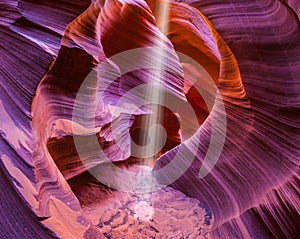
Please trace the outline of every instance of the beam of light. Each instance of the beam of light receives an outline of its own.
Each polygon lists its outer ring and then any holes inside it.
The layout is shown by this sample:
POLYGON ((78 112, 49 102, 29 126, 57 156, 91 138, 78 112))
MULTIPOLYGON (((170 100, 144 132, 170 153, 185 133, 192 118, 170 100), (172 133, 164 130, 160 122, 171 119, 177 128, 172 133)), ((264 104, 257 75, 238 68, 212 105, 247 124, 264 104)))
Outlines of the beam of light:
MULTIPOLYGON (((158 49, 152 57, 151 64, 154 68, 150 80, 148 100, 147 102, 159 102, 163 107, 164 103, 164 93, 163 89, 159 91, 156 87, 150 86, 153 84, 162 88, 164 73, 163 68, 164 60, 166 60, 166 54, 168 50, 166 44, 165 36, 168 30, 169 6, 169 0, 161 2, 159 0, 156 5, 156 11, 158 12, 156 21, 162 34, 159 35, 155 43, 155 47, 158 49)), ((145 129, 149 129, 149 135, 151 139, 149 144, 144 147, 142 155, 151 155, 151 157, 147 158, 154 166, 155 160, 165 143, 167 136, 165 129, 162 127, 163 123, 163 113, 162 107, 157 104, 150 104, 153 113, 146 117, 142 125, 145 129), (165 137, 165 140, 162 140, 161 137, 165 137)), ((150 200, 146 202, 144 201, 138 202, 136 206, 135 211, 138 217, 143 220, 147 220, 151 219, 154 212, 152 206, 151 197, 151 193, 147 195, 150 200), (142 210, 144 213, 140 214, 142 210)), ((145 192, 150 192, 155 189, 153 187, 153 182, 151 179, 149 183, 145 184, 145 192)), ((147 142, 148 135, 146 134, 141 135, 143 142, 147 142)))
MULTIPOLYGON (((161 2, 159 0, 156 5, 156 11, 158 12, 156 21, 162 34, 158 37, 155 43, 155 47, 158 49, 152 57, 151 64, 154 69, 150 79, 150 90, 149 88, 148 102, 159 102, 164 106, 164 97, 163 90, 159 90, 151 85, 154 84, 159 87, 162 87, 162 80, 164 76, 163 71, 163 66, 167 50, 166 45, 165 36, 168 30, 169 6, 169 0, 161 2)), ((143 155, 153 155, 151 160, 154 160, 158 152, 163 147, 164 141, 160 137, 165 136, 163 127, 161 127, 164 112, 162 112, 162 108, 156 104, 151 104, 151 108, 153 112, 150 116, 145 118, 145 122, 143 124, 146 129, 150 129, 149 132, 151 139, 150 144, 145 147, 145 151, 143 155)), ((147 142, 146 135, 142 135, 143 142, 147 142)))

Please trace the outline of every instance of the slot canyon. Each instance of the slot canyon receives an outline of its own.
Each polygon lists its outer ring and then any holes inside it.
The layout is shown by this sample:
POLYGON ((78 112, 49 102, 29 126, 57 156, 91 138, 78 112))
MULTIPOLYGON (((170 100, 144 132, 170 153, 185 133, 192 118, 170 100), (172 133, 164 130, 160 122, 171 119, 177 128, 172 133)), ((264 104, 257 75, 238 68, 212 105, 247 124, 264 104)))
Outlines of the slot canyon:
POLYGON ((113 239, 117 238, 140 239, 298 239, 300 235, 300 7, 300 0, 91 0, 43 0, 0 0, 0 157, 0 238, 7 239, 81 238, 90 239, 113 239))

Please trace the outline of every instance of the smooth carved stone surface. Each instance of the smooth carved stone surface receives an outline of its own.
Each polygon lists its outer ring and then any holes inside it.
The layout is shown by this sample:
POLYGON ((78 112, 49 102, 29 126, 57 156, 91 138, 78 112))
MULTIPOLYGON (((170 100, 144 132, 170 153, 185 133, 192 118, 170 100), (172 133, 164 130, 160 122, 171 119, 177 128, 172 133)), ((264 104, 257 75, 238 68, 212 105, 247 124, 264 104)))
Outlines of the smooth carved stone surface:
POLYGON ((228 1, 224 0, 171 2, 150 0, 63 1, 3 0, 0 4, 0 107, 1 111, 0 134, 0 238, 255 238, 295 238, 299 235, 300 209, 299 161, 300 157, 300 44, 299 0, 228 1), (166 135, 166 144, 155 155, 155 160, 147 158, 139 159, 139 147, 133 147, 133 142, 144 144, 135 133, 150 130, 138 119, 149 119, 161 109, 140 104, 150 99, 144 97, 152 94, 148 88, 137 88, 154 82, 166 95, 165 102, 174 113, 162 113, 159 118, 167 133, 160 132, 159 137, 166 135), (153 166, 153 182, 134 180, 145 173, 141 164, 153 166), (156 189, 152 193, 135 191, 134 184, 148 190, 154 182, 169 187, 156 189), (111 180, 111 185, 104 185, 96 179, 99 173, 111 180), (117 191, 115 186, 128 185, 134 189, 130 192, 117 191), (122 178, 123 172, 135 172, 134 178, 122 178), (106 165, 116 166, 115 171, 106 171, 106 165), (100 101, 95 100, 100 92, 100 101), (116 168, 124 170, 119 174, 116 168), (160 9, 168 9, 167 14, 160 9))

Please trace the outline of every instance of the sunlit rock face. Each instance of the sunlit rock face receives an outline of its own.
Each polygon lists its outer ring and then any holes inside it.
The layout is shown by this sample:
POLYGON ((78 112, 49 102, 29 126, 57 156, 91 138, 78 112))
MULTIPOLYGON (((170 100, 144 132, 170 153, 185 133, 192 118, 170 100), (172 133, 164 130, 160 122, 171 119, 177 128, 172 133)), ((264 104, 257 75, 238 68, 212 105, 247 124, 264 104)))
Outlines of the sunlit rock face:
POLYGON ((277 1, 189 1, 181 2, 129 0, 83 1, 11 1, 0 2, 1 66, 0 101, 1 203, 0 238, 296 238, 300 233, 299 174, 300 116, 299 112, 300 92, 300 31, 299 26, 300 3, 296 0, 277 1))

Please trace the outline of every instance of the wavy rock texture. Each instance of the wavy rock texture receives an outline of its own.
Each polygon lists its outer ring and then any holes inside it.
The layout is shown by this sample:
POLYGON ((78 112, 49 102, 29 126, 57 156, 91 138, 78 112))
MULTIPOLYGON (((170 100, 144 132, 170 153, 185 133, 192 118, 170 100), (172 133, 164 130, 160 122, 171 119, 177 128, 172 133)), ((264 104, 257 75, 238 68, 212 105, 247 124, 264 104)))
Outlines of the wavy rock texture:
MULTIPOLYGON (((228 1, 224 0, 174 2, 133 0, 79 1, 14 1, 5 0, 0 3, 1 64, 0 77, 1 138, 0 145, 1 238, 225 238, 298 238, 300 218, 299 174, 300 116, 299 110, 300 94, 300 24, 299 20, 300 6, 297 0, 228 1), (161 111, 159 120, 166 129, 166 144, 155 156, 155 161, 146 157, 142 160, 138 158, 139 147, 134 147, 133 141, 142 144, 140 136, 150 129, 142 123, 161 111), (105 186, 92 176, 109 174, 116 186, 124 184, 134 185, 136 175, 149 173, 149 169, 158 184, 172 187, 152 188, 153 192, 122 192, 105 186), (165 93, 165 103, 173 106, 174 112, 160 106, 140 105, 151 92, 147 87, 130 93, 131 89, 151 83, 158 84, 165 93), (104 170, 112 163, 135 175, 131 180, 104 170), (131 66, 144 66, 151 65, 126 72, 131 66), (160 9, 169 9, 164 20, 160 9), (130 56, 114 55, 132 50, 130 56), (100 91, 100 102, 95 101, 100 91)), ((138 186, 145 188, 148 184, 143 182, 138 186)), ((158 140, 165 134, 158 135, 158 140)))

